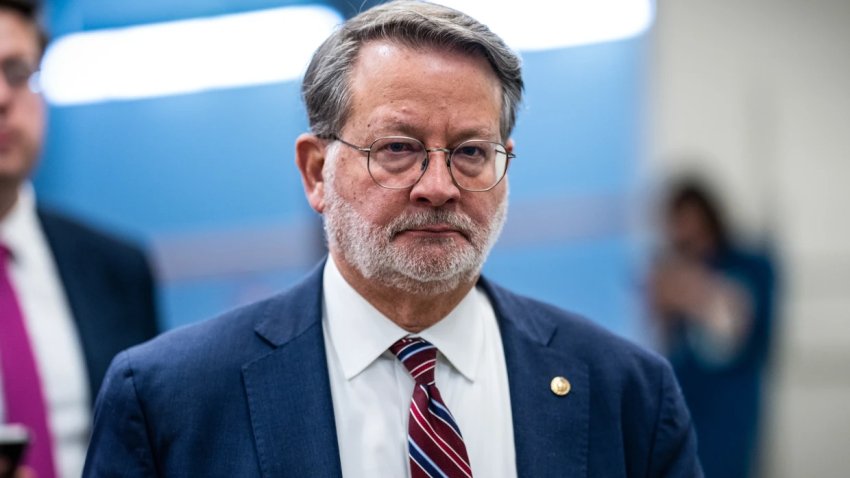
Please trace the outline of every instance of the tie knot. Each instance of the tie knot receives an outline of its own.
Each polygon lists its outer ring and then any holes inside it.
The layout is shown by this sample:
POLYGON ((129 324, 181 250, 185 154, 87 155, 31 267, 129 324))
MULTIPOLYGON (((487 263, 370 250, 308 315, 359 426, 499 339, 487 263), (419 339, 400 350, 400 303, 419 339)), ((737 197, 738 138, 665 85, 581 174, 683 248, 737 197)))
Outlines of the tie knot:
POLYGON ((429 385, 434 383, 434 372, 436 361, 436 354, 437 350, 432 344, 418 337, 406 337, 393 344, 390 349, 407 369, 417 384, 424 384, 429 385))

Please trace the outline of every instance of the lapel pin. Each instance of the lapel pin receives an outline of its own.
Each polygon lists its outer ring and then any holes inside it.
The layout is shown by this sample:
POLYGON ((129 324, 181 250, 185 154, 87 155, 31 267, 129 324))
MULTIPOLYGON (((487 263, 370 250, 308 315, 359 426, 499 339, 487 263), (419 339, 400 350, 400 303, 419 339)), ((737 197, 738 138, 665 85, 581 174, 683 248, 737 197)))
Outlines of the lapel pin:
POLYGON ((553 378, 550 384, 551 391, 558 396, 565 396, 570 392, 571 388, 571 384, 564 376, 558 376, 553 378))

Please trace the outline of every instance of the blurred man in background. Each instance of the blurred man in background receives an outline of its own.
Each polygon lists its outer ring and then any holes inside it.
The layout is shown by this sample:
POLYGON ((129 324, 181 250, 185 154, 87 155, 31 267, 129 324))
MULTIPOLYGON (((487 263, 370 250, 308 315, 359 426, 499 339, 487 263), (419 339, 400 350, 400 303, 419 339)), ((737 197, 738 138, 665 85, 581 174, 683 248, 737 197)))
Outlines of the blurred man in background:
POLYGON ((41 152, 46 106, 37 91, 37 73, 47 38, 36 19, 37 7, 33 0, 0 0, 0 366, 0 423, 23 423, 32 433, 24 464, 40 478, 79 477, 90 433, 91 405, 109 363, 117 351, 156 335, 156 317, 152 276, 146 258, 138 249, 37 206, 34 191, 28 180, 41 152))
POLYGON ((774 273, 772 264, 764 254, 748 251, 733 242, 717 201, 700 181, 687 178, 672 187, 664 210, 669 250, 658 262, 652 278, 652 299, 666 352, 673 365, 694 420, 698 438, 699 455, 707 478, 744 478, 750 475, 757 449, 762 383, 768 360, 774 311, 774 273))

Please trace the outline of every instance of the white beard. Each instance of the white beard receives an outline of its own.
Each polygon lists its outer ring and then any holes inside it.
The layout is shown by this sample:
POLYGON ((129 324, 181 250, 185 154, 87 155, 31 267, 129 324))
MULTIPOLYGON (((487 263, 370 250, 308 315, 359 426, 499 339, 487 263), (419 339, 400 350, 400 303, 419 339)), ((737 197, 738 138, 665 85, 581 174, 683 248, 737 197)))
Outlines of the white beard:
POLYGON ((474 280, 478 275, 489 253, 500 234, 506 218, 508 200, 507 194, 488 223, 480 225, 464 214, 437 208, 418 211, 398 216, 385 226, 375 225, 365 218, 337 193, 334 178, 335 164, 325 170, 325 201, 324 224, 329 246, 339 252, 347 263, 356 269, 363 277, 375 281, 384 286, 415 294, 432 295, 448 292, 474 280), (423 239, 420 245, 404 247, 393 240, 399 232, 433 224, 448 224, 460 231, 468 241, 456 246, 456 239, 423 239), (435 247, 443 249, 436 254, 431 253, 435 247))

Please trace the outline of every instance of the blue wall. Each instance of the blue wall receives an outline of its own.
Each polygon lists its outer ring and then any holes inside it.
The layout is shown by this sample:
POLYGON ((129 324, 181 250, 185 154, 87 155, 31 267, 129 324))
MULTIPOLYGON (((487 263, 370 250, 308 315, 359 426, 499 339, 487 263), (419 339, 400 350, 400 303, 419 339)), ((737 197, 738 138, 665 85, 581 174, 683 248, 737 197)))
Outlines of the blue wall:
MULTIPOLYGON (((41 200, 149 245, 161 280, 161 307, 167 327, 195 321, 284 288, 308 270, 323 253, 320 222, 305 201, 293 157, 293 140, 307 128, 296 82, 268 86, 226 90, 145 100, 50 108, 49 141, 35 184, 41 200)), ((638 320, 638 301, 632 270, 636 248, 628 224, 629 205, 641 156, 642 78, 644 42, 643 38, 553 51, 523 53, 527 95, 514 136, 518 155, 510 170, 511 210, 504 234, 484 271, 504 285, 581 313, 623 334, 633 334, 638 320)), ((54 22, 72 31, 78 14, 64 2, 55 2, 54 22)))

